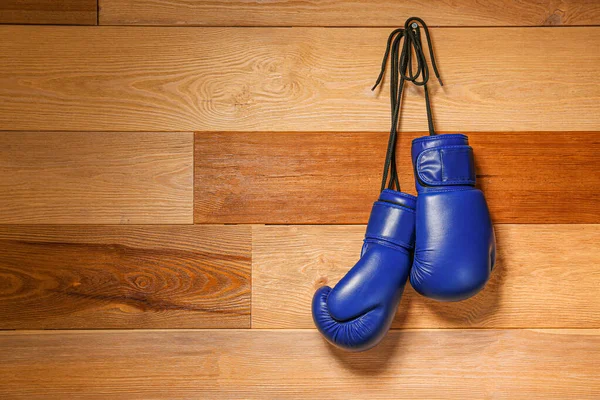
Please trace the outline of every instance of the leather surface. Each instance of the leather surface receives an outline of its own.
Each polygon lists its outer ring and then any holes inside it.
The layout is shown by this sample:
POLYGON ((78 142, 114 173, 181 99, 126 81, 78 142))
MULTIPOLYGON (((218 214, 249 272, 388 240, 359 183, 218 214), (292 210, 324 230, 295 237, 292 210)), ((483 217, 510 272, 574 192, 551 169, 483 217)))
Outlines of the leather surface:
POLYGON ((367 350, 379 343, 389 329, 394 317, 410 272, 414 242, 415 207, 416 200, 414 196, 385 189, 373 207, 359 261, 338 283, 333 290, 326 286, 317 290, 313 298, 312 311, 315 324, 324 337, 331 343, 339 347, 353 351, 367 350))
POLYGON ((471 146, 443 146, 424 150, 417 157, 415 168, 419 180, 429 186, 456 185, 475 185, 475 171, 471 146))
POLYGON ((475 187, 475 171, 472 150, 468 145, 468 137, 460 134, 446 134, 419 138, 414 140, 412 146, 412 156, 418 194, 416 211, 415 244, 415 251, 410 280, 415 290, 425 296, 442 301, 458 301, 466 299, 478 293, 485 285, 495 264, 495 236, 487 205, 483 193, 475 187))

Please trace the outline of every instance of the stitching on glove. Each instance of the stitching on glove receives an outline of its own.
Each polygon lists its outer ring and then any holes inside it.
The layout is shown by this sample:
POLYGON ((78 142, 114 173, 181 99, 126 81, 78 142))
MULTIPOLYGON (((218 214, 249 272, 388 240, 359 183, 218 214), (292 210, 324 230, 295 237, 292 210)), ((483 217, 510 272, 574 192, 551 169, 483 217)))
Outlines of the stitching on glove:
POLYGON ((419 143, 424 141, 437 140, 443 140, 443 138, 463 138, 468 140, 468 136, 464 134, 457 133, 455 134, 445 134, 433 136, 427 136, 413 139, 413 143, 419 143))
POLYGON ((375 236, 370 236, 365 238, 363 242, 373 244, 377 244, 401 251, 407 254, 410 254, 410 250, 414 249, 414 245, 406 244, 404 241, 398 240, 398 243, 392 242, 383 238, 375 236))
POLYGON ((385 207, 394 208, 412 213, 414 214, 416 210, 399 205, 379 200, 374 203, 374 206, 380 206, 385 207))

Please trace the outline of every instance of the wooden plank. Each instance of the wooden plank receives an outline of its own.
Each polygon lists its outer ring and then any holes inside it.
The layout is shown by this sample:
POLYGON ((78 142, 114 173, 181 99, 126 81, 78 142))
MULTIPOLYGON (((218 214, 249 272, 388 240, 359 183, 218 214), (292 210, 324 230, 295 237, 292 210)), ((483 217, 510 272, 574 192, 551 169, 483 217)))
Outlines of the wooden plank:
MULTIPOLYGON (((378 73, 389 29, 264 28, 44 27, 2 26, 0 30, 0 130, 185 131, 385 131, 389 129, 389 105, 387 85, 372 93, 371 88, 378 73)), ((431 85, 437 128, 441 131, 600 131, 600 82, 596 79, 600 72, 600 28, 435 28, 432 34, 445 86, 431 85), (578 79, 564 80, 566 64, 569 68, 568 75, 578 79)), ((423 97, 412 84, 407 92, 401 130, 416 131, 427 129, 423 97)))
POLYGON ((2 0, 0 3, 0 24, 52 24, 75 25, 97 25, 97 4, 96 0, 2 0))
POLYGON ((349 0, 300 1, 296 0, 266 1, 254 0, 218 0, 214 1, 184 0, 155 1, 151 0, 100 0, 100 24, 129 25, 133 24, 154 25, 246 26, 396 26, 412 15, 419 16, 432 26, 531 26, 554 25, 600 25, 600 8, 597 2, 589 0, 569 0, 558 3, 551 0, 533 0, 521 2, 494 0, 483 2, 475 0, 460 1, 460 5, 443 0, 418 1, 380 0, 364 2, 349 0))
POLYGON ((191 223, 193 218, 193 133, 126 133, 54 132, 50 133, 34 132, 0 132, 0 223, 38 223, 73 224, 116 223, 161 224, 191 223))
POLYGON ((0 227, 0 329, 139 328, 248 328, 250 324, 250 250, 250 226, 191 226, 20 226, 0 227))
MULTIPOLYGON (((342 224, 367 222, 371 207, 378 194, 388 137, 388 133, 198 133, 195 138, 195 221, 199 223, 342 224)), ((469 139, 475 151, 479 187, 484 190, 495 223, 600 223, 600 197, 594 194, 600 191, 600 175, 596 172, 600 161, 600 132, 520 132, 516 133, 469 133, 469 139)), ((399 160, 400 178, 402 189, 415 194, 410 153, 410 141, 421 134, 407 133, 401 135, 399 160)))
MULTIPOLYGON (((490 281, 482 292, 468 300, 456 303, 437 302, 418 295, 408 284, 392 328, 600 328, 600 301, 598 297, 600 254, 600 225, 502 225, 495 228, 497 239, 497 265, 490 281)), ((255 226, 253 233, 253 263, 252 328, 314 328, 310 308, 312 297, 317 288, 324 285, 334 286, 358 260, 365 230, 364 226, 255 226)))
POLYGON ((347 353, 331 347, 314 331, 216 330, 212 331, 6 332, 0 333, 0 393, 7 398, 92 398, 155 399, 163 398, 258 399, 272 398, 283 399, 333 398, 340 399, 414 399, 418 398, 437 399, 525 399, 529 398, 562 399, 566 398, 597 399, 600 395, 600 379, 597 373, 600 356, 600 330, 459 330, 391 332, 376 349, 363 353, 347 353))

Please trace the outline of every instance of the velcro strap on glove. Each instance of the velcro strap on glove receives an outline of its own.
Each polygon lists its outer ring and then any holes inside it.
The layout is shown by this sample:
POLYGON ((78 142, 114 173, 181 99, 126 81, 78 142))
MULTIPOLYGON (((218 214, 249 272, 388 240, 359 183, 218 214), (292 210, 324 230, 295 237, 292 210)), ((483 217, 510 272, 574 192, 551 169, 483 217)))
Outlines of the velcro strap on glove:
POLYGON ((395 204, 378 201, 374 203, 365 236, 366 240, 370 239, 383 240, 408 249, 414 248, 415 234, 415 211, 395 204))
POLYGON ((476 178, 472 147, 465 145, 453 145, 436 147, 424 150, 418 155, 416 167, 416 172, 419 180, 426 185, 431 186, 458 185, 475 185, 476 178))

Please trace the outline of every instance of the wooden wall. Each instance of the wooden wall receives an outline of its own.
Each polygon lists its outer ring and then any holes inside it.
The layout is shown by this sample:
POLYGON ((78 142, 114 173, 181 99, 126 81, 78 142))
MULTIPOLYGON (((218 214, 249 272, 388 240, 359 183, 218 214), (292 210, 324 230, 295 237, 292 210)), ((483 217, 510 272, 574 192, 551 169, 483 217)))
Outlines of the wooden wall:
MULTIPOLYGON (((461 1, 337 0, 314 1, 92 0, 9 0, 0 2, 0 398, 311 398, 594 399, 600 397, 600 111, 600 3, 592 0, 461 1), (429 23, 444 86, 430 84, 438 130, 467 133, 475 150, 479 186, 486 194, 497 234, 498 266, 485 290, 468 301, 450 304, 427 300, 407 287, 391 332, 380 346, 366 353, 350 354, 330 347, 315 330, 309 313, 312 294, 322 284, 334 285, 357 260, 371 204, 377 197, 389 123, 388 85, 372 93, 388 33, 414 14, 429 23)), ((422 91, 409 85, 400 130, 400 179, 404 189, 414 194, 408 147, 411 140, 427 130, 422 91)))

